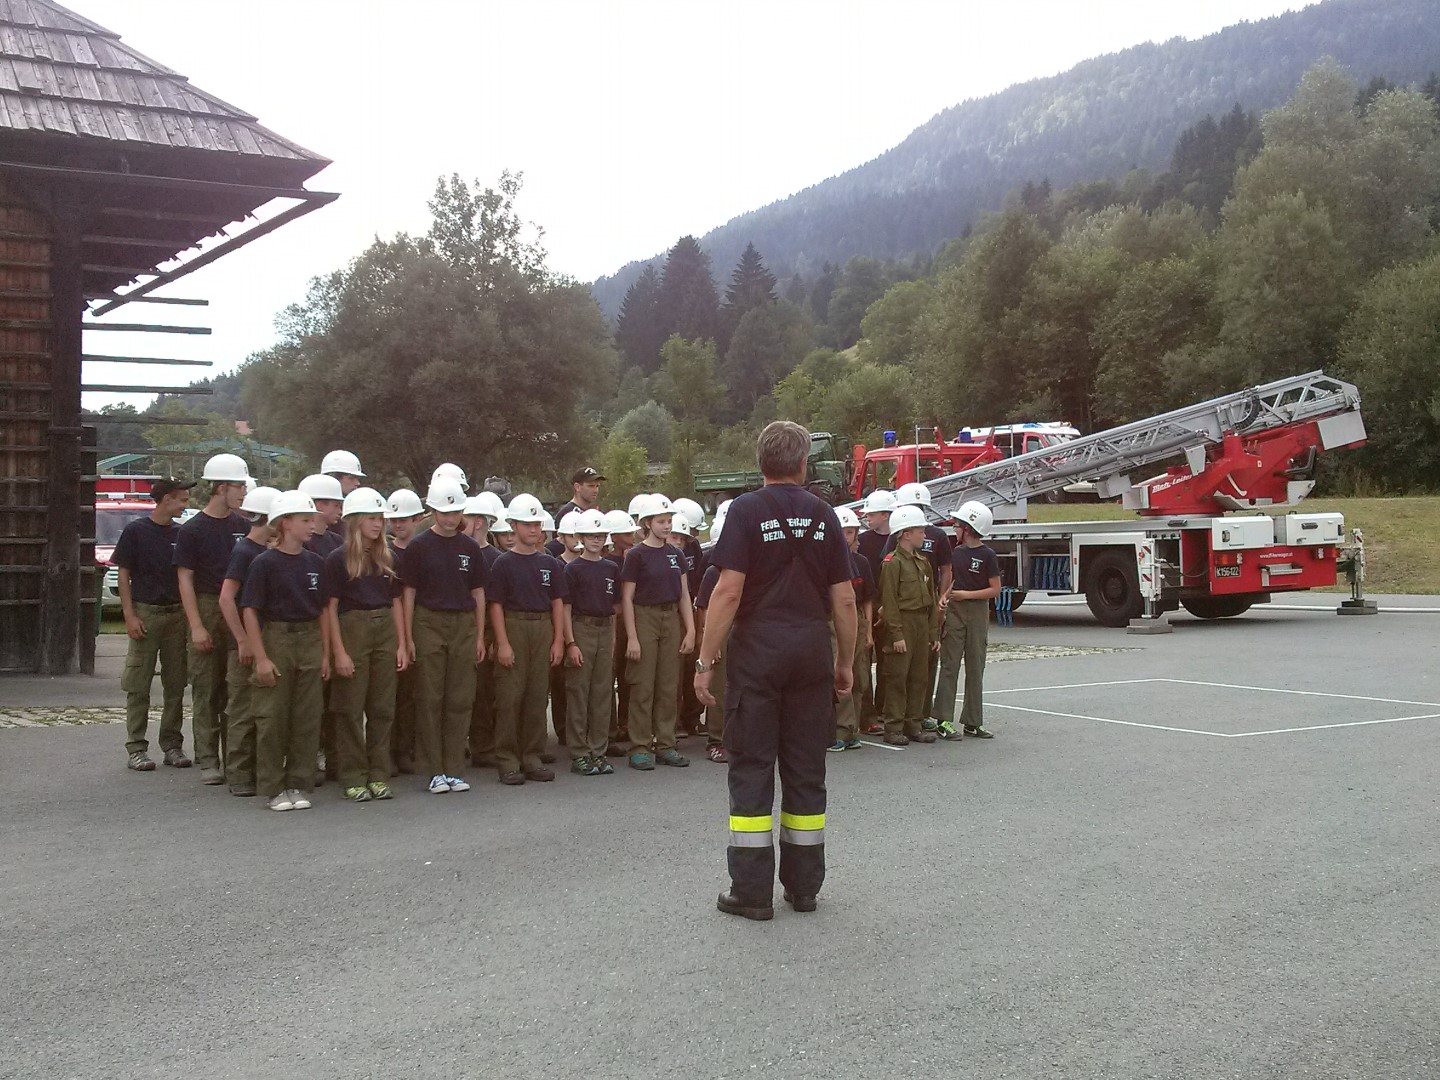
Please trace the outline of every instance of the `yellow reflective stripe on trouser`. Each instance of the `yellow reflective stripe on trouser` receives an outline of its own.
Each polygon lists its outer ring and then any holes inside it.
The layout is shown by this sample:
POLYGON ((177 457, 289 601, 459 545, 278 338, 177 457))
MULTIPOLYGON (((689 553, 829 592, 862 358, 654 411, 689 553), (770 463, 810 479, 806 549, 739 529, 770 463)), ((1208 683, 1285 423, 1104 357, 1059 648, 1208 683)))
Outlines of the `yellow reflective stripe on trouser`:
POLYGON ((738 847, 770 847, 772 843, 773 817, 769 815, 759 816, 746 816, 730 815, 730 845, 738 847))
POLYGON ((780 838, 782 842, 798 845, 819 845, 824 843, 825 814, 801 815, 782 812, 781 821, 780 838))

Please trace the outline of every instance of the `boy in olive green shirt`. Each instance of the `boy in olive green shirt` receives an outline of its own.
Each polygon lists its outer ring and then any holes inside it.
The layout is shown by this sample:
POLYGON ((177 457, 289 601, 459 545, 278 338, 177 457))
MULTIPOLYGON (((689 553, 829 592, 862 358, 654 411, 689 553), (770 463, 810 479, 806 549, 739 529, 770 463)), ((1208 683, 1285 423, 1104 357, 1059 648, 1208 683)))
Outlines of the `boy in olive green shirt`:
POLYGON ((921 520, 911 526, 909 516, 897 511, 892 516, 892 532, 897 534, 896 547, 881 563, 880 594, 882 623, 881 660, 885 689, 881 712, 886 728, 885 743, 904 747, 911 742, 934 743, 937 735, 923 730, 930 656, 939 646, 935 615, 937 598, 933 566, 919 550, 925 536, 923 516, 915 513, 921 520))

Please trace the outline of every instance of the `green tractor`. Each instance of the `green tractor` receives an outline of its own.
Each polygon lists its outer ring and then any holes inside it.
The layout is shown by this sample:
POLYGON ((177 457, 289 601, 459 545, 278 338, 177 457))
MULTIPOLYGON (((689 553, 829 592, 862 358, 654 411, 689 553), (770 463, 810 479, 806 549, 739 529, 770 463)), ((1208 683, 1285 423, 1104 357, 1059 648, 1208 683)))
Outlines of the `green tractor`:
MULTIPOLYGON (((847 437, 826 432, 813 432, 807 462, 806 485, 809 490, 832 504, 847 502, 853 465, 851 443, 847 437)), ((713 507, 721 502, 762 486, 763 479, 758 469, 695 474, 695 491, 713 507)))

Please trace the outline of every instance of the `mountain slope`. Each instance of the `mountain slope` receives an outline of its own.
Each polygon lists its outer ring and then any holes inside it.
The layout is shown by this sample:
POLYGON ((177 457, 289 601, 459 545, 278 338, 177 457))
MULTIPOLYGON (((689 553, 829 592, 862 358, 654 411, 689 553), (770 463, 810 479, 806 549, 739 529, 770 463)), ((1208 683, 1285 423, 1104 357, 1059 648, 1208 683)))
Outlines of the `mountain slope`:
MULTIPOLYGON (((1399 84, 1421 82, 1440 67, 1440 4, 1434 0, 1326 0, 1303 10, 1253 23, 1241 23, 1204 38, 1142 45, 1082 62, 1061 75, 1028 82, 942 111, 892 149, 863 165, 732 220, 701 238, 721 281, 751 241, 782 282, 795 272, 812 279, 824 261, 841 262, 858 255, 895 259, 932 251, 986 211, 999 208, 1008 190, 1026 181, 1047 178, 1056 186, 1122 176, 1135 166, 1163 172, 1179 132, 1206 115, 1223 113, 1237 103, 1256 112, 1278 105, 1292 94, 1306 68, 1322 56, 1334 56, 1362 82, 1380 74, 1399 84)), ((610 318, 647 259, 634 262, 591 286, 602 309, 610 318)))

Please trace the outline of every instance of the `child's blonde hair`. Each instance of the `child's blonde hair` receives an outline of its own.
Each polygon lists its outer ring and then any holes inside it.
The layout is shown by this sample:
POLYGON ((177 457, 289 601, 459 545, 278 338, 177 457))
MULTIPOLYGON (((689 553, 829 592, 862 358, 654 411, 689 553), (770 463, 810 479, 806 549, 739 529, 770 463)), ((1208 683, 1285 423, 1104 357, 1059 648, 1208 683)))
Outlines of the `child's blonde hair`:
POLYGON ((344 547, 347 578, 352 580, 376 574, 389 577, 394 575, 393 559, 382 528, 380 535, 373 541, 366 541, 356 521, 347 528, 344 547))

